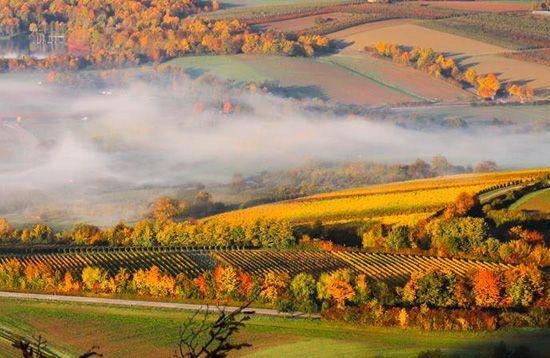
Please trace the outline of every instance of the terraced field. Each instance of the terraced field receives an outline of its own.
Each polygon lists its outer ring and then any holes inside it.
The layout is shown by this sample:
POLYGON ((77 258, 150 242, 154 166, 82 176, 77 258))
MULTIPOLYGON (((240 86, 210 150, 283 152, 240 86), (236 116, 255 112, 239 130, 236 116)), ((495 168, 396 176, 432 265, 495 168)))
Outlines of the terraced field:
POLYGON ((233 224, 268 218, 272 219, 287 220, 294 224, 310 223, 320 219, 325 223, 359 220, 375 219, 388 223, 407 223, 428 216, 451 202, 462 192, 476 193, 494 186, 502 185, 516 181, 528 181, 549 170, 530 170, 532 171, 509 172, 490 174, 478 174, 420 180, 380 185, 316 195, 289 201, 259 206, 230 212, 211 217, 204 220, 218 220, 233 224))

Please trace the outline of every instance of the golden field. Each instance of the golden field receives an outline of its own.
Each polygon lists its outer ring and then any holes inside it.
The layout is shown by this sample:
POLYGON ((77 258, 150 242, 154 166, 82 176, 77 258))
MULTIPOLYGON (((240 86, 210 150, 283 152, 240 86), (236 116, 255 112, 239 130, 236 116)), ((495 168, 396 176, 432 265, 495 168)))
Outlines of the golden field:
POLYGON ((453 201, 461 192, 476 193, 496 185, 501 185, 517 181, 528 181, 545 174, 550 173, 550 169, 537 169, 523 171, 460 175, 371 186, 315 195, 303 198, 248 208, 213 216, 203 220, 217 220, 232 224, 239 224, 264 219, 286 220, 294 224, 303 224, 320 220, 326 223, 342 222, 354 220, 366 220, 375 218, 380 221, 387 223, 396 223, 411 224, 430 215, 453 201))

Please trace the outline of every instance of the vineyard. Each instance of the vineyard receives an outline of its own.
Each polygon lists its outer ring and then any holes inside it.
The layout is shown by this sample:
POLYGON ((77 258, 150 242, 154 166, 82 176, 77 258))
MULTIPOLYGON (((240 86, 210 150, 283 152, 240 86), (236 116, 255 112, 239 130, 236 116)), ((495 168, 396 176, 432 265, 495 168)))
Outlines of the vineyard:
POLYGON ((266 218, 270 219, 287 220, 294 224, 310 223, 319 220, 326 222, 340 222, 354 220, 363 220, 375 218, 381 222, 408 224, 412 221, 427 217, 451 202, 462 192, 476 193, 518 182, 531 180, 548 171, 544 170, 533 170, 528 171, 501 173, 466 175, 413 181, 380 185, 316 195, 304 198, 278 203, 264 205, 226 213, 211 217, 205 220, 220 221, 232 225, 266 218))
POLYGON ((547 47, 550 45, 550 41, 548 35, 550 31, 550 24, 546 19, 528 15, 485 13, 478 13, 465 16, 432 21, 426 24, 444 31, 467 35, 478 39, 492 43, 500 43, 508 47, 517 49, 547 47))
POLYGON ((458 276, 465 277, 468 273, 481 268, 492 270, 510 267, 509 265, 498 264, 474 260, 469 260, 453 258, 444 258, 413 255, 355 252, 337 252, 333 255, 349 264, 354 271, 364 273, 373 278, 397 283, 406 281, 411 273, 416 271, 427 272, 434 270, 450 271, 454 273, 458 276))
POLYGON ((72 272, 77 275, 86 267, 101 267, 113 276, 122 267, 133 273, 141 269, 148 269, 155 265, 162 271, 175 276, 182 273, 189 277, 195 277, 206 271, 210 271, 218 265, 235 267, 251 275, 259 277, 268 272, 286 273, 292 276, 302 273, 308 273, 317 276, 324 272, 331 272, 341 269, 349 269, 358 273, 363 273, 374 279, 397 283, 404 283, 412 273, 418 271, 427 272, 432 269, 447 270, 463 277, 471 271, 482 268, 490 269, 507 268, 511 266, 475 260, 399 254, 371 253, 358 251, 344 251, 338 252, 299 250, 257 250, 241 249, 219 250, 189 250, 177 248, 134 249, 122 248, 88 248, 84 249, 72 249, 65 252, 45 254, 32 254, 0 257, 0 265, 15 257, 24 265, 42 263, 56 270, 72 272))
MULTIPOLYGON (((175 275, 182 272, 190 276, 196 276, 206 270, 212 269, 214 265, 209 252, 204 250, 188 250, 177 248, 170 248, 155 250, 120 248, 109 248, 107 249, 73 249, 68 252, 60 253, 17 255, 18 260, 24 265, 31 263, 35 264, 42 263, 56 270, 67 271, 77 274, 81 272, 83 268, 88 266, 101 267, 111 274, 116 274, 120 268, 125 268, 132 273, 140 269, 147 269, 156 265, 161 271, 175 275)), ((0 264, 5 262, 11 257, 7 256, 0 256, 0 264)))

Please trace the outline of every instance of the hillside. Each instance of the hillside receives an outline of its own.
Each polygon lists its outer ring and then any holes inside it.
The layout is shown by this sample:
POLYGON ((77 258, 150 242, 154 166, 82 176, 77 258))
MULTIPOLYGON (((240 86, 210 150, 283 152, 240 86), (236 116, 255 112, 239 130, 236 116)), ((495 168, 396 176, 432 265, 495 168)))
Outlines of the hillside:
POLYGON ((517 181, 528 181, 544 173, 548 173, 550 169, 536 169, 523 171, 461 175, 388 184, 371 186, 316 195, 303 198, 229 212, 204 219, 208 221, 215 221, 235 224, 262 219, 288 220, 294 224, 312 223, 317 220, 327 223, 374 219, 387 223, 415 224, 419 219, 427 217, 451 202, 462 192, 477 193, 490 187, 508 184, 517 181))

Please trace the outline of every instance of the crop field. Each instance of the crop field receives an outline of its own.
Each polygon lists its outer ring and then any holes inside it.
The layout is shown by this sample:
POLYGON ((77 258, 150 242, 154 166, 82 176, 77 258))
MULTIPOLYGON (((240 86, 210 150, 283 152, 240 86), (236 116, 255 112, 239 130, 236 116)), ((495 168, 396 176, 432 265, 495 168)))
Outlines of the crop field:
POLYGON ((101 267, 114 276, 122 267, 132 273, 140 269, 146 270, 156 265, 162 271, 175 276, 182 273, 189 277, 195 277, 206 271, 211 271, 216 265, 231 266, 255 276, 261 276, 268 272, 283 272, 293 276, 303 272, 317 276, 324 272, 331 272, 341 269, 349 269, 358 273, 363 273, 376 280, 381 280, 401 284, 407 280, 413 272, 435 269, 447 269, 462 277, 472 270, 483 268, 493 269, 509 267, 506 265, 474 260, 442 258, 429 256, 373 253, 354 251, 331 252, 327 251, 293 250, 255 250, 241 249, 219 250, 180 250, 160 247, 153 250, 136 248, 129 249, 111 248, 80 250, 64 253, 5 255, 0 257, 0 264, 15 258, 24 266, 30 264, 45 264, 53 270, 69 271, 78 276, 84 267, 101 267))
POLYGON ((360 75, 340 66, 308 58, 274 57, 247 55, 238 55, 234 56, 218 56, 209 58, 199 57, 184 57, 169 62, 189 69, 190 73, 198 75, 208 72, 225 78, 234 79, 238 81, 277 81, 281 86, 288 87, 289 93, 295 97, 318 98, 329 99, 348 104, 375 105, 415 101, 419 99, 400 90, 379 83, 365 76, 360 75))
POLYGON ((540 170, 489 174, 467 175, 413 181, 372 186, 316 195, 289 201, 259 206, 230 212, 211 217, 204 220, 220 220, 232 224, 265 218, 287 220, 295 224, 301 224, 321 220, 325 222, 330 222, 353 219, 357 220, 378 219, 407 214, 432 213, 443 207, 454 200, 459 193, 464 192, 475 193, 492 186, 517 180, 529 180, 541 174, 540 170))
POLYGON ((527 195, 523 197, 512 205, 511 205, 510 209, 531 211, 535 211, 543 213, 550 213, 550 188, 542 190, 527 195))
POLYGON ((428 74, 403 66, 395 66, 382 60, 355 54, 338 54, 314 59, 310 58, 277 57, 246 55, 177 58, 169 62, 186 68, 190 74, 198 76, 207 72, 225 78, 246 82, 253 81, 257 82, 274 81, 287 88, 289 95, 299 98, 316 98, 329 99, 345 104, 372 105, 393 104, 431 100, 444 100, 449 101, 464 100, 472 97, 469 93, 443 81, 435 81, 428 74))
POLYGON ((175 275, 182 272, 192 277, 196 276, 207 270, 212 269, 215 265, 211 258, 209 251, 201 250, 191 250, 161 249, 154 251, 135 249, 108 249, 102 250, 76 250, 66 253, 34 254, 15 256, 0 256, 0 263, 4 262, 10 258, 15 257, 24 265, 31 263, 42 263, 54 269, 73 272, 77 274, 81 272, 84 267, 90 266, 103 268, 113 275, 117 273, 121 267, 131 272, 156 266, 163 271, 175 275))
POLYGON ((526 81, 529 85, 537 90, 547 90, 550 86, 550 73, 544 65, 501 56, 500 54, 510 51, 503 47, 422 26, 422 23, 412 20, 390 20, 360 25, 330 34, 330 38, 340 40, 351 44, 342 51, 343 54, 359 54, 366 46, 370 46, 379 41, 414 47, 429 47, 438 52, 447 53, 457 60, 462 66, 472 67, 479 73, 497 72, 503 81, 526 81))
POLYGON ((228 0, 221 3, 228 5, 229 10, 234 7, 242 7, 274 5, 304 5, 308 4, 315 5, 321 5, 329 3, 342 3, 350 1, 348 0, 228 0))
MULTIPOLYGON (((485 332, 422 331, 414 329, 384 328, 354 325, 330 321, 320 321, 254 316, 237 336, 237 341, 249 342, 252 346, 239 351, 231 356, 264 357, 316 357, 325 356, 372 357, 376 356, 397 357, 411 357, 423 350, 441 348, 448 354, 458 354, 462 357, 472 357, 490 352, 500 340, 515 345, 528 345, 539 356, 548 349, 549 329, 514 329, 485 332)), ((193 313, 182 311, 132 307, 121 307, 44 302, 20 301, 1 299, 0 304, 4 311, 0 318, 0 326, 31 336, 40 333, 47 339, 49 347, 54 347, 70 356, 76 356, 86 351, 93 345, 99 346, 99 350, 107 357, 125 357, 132 356, 147 357, 172 356, 176 345, 179 327, 193 313)))
POLYGON ((290 32, 302 30, 315 26, 317 19, 328 19, 337 20, 346 18, 350 17, 350 14, 344 13, 337 13, 331 13, 319 15, 314 15, 291 19, 286 20, 269 22, 257 25, 260 29, 265 30, 273 30, 277 31, 290 32))
POLYGON ((254 275, 260 275, 268 271, 283 272, 293 275, 302 272, 306 272, 317 275, 322 272, 328 272, 343 268, 350 269, 358 273, 363 273, 374 279, 398 283, 405 283, 412 273, 418 271, 427 272, 432 269, 449 270, 459 276, 465 276, 471 271, 482 268, 491 269, 506 268, 506 265, 473 260, 442 258, 417 255, 410 255, 375 253, 371 253, 355 251, 329 252, 277 251, 258 250, 238 251, 218 251, 213 254, 216 260, 226 265, 237 267, 254 275))
POLYGON ((506 265, 473 260, 467 260, 452 258, 440 258, 415 255, 386 254, 382 253, 350 252, 335 252, 334 255, 344 261, 351 265, 354 271, 364 273, 373 278, 398 283, 406 282, 412 272, 427 272, 431 270, 448 270, 459 276, 465 277, 469 272, 483 268, 492 270, 509 267, 506 265))
POLYGON ((319 60, 345 69, 358 75, 363 76, 377 82, 382 86, 388 87, 406 94, 418 100, 451 102, 471 100, 473 96, 470 93, 444 81, 436 81, 426 73, 418 71, 412 68, 390 64, 386 61, 361 54, 343 53, 322 58, 319 60))
POLYGON ((547 19, 543 16, 494 13, 482 12, 472 14, 468 15, 425 22, 424 24, 438 28, 446 32, 450 32, 492 43, 499 43, 506 47, 513 49, 535 48, 550 47, 550 40, 548 36, 550 29, 547 19))
POLYGON ((323 272, 331 272, 339 269, 350 268, 349 264, 328 252, 301 251, 297 250, 293 251, 248 250, 246 251, 234 250, 213 252, 212 256, 218 262, 222 264, 239 268, 253 275, 261 275, 270 271, 287 273, 292 276, 304 272, 317 275, 323 272))
POLYGON ((461 10, 468 10, 490 12, 527 12, 532 10, 532 3, 528 1, 527 2, 519 1, 421 1, 420 4, 430 6, 428 7, 447 8, 461 10))
MULTIPOLYGON (((541 126, 542 129, 549 121, 547 114, 550 109, 550 105, 530 105, 526 104, 515 106, 477 106, 463 105, 443 104, 436 106, 406 107, 389 109, 389 114, 396 116, 405 115, 407 119, 417 123, 421 123, 425 120, 433 121, 434 120, 441 125, 450 119, 457 118, 463 120, 466 126, 487 125, 493 123, 496 118, 505 123, 511 123, 522 126, 531 127, 541 126)), ((526 165, 532 165, 526 162, 529 158, 517 156, 526 165)))

